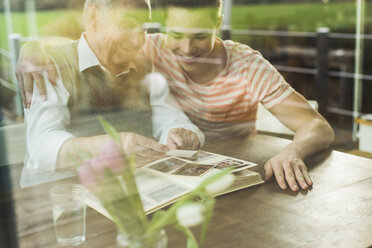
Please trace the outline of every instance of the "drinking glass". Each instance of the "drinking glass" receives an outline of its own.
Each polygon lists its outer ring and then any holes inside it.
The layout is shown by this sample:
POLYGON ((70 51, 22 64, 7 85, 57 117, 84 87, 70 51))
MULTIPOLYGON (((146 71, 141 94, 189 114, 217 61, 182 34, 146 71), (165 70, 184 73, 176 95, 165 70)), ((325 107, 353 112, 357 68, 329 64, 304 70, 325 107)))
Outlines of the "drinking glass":
POLYGON ((50 190, 50 195, 52 206, 52 210, 54 225, 57 241, 60 245, 67 246, 75 246, 79 245, 85 241, 85 235, 86 211, 85 198, 87 190, 81 185, 75 184, 67 184, 55 186, 50 190))

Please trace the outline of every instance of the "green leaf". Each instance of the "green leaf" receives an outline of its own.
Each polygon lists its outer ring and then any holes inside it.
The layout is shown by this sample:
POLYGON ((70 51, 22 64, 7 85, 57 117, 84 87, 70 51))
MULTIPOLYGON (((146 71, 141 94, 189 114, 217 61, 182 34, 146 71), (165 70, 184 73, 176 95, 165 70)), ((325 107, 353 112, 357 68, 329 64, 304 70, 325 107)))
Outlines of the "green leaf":
MULTIPOLYGON (((154 223, 158 222, 164 215, 165 213, 166 215, 166 211, 164 210, 158 210, 153 214, 150 225, 152 225, 154 223)), ((155 229, 154 231, 156 231, 155 229)))
POLYGON ((178 224, 176 224, 175 227, 184 234, 187 238, 187 248, 197 248, 199 247, 194 235, 189 228, 178 224))
POLYGON ((122 143, 119 135, 115 128, 108 122, 105 120, 100 116, 98 118, 105 132, 114 139, 115 142, 121 147, 122 147, 122 143))
POLYGON ((210 222, 212 217, 214 205, 215 205, 215 198, 214 198, 207 195, 206 196, 203 200, 204 200, 205 211, 204 216, 204 220, 200 236, 200 244, 203 245, 208 228, 210 222))

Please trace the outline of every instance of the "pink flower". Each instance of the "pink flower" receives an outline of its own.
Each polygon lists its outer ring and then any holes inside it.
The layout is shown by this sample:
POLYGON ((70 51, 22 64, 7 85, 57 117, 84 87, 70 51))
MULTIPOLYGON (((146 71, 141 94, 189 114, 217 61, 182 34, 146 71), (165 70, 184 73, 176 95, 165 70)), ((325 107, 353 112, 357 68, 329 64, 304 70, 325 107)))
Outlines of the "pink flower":
POLYGON ((88 188, 91 189, 95 188, 96 185, 97 187, 97 182, 96 177, 93 171, 91 170, 90 161, 86 161, 84 164, 77 169, 78 175, 81 183, 88 188))
POLYGON ((126 163, 123 154, 121 150, 117 144, 113 139, 109 139, 107 143, 103 146, 101 148, 99 158, 99 162, 105 167, 110 168, 113 172, 118 173, 119 173, 123 170, 126 163))
POLYGON ((98 175, 103 175, 105 165, 104 163, 105 161, 99 156, 95 157, 93 157, 90 161, 90 166, 93 171, 98 175))
POLYGON ((109 139, 107 143, 101 148, 99 155, 91 159, 86 161, 77 169, 80 180, 83 185, 92 190, 100 181, 104 179, 104 169, 107 168, 111 169, 115 173, 121 173, 126 163, 121 150, 120 149, 113 139, 109 139))

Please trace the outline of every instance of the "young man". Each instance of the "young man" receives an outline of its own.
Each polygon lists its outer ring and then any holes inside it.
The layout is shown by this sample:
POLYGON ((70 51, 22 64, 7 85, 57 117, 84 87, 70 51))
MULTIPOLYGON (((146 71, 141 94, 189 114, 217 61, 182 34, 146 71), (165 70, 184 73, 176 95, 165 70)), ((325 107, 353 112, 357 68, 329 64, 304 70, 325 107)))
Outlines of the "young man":
POLYGON ((296 133, 292 143, 265 164, 265 179, 268 180, 274 175, 280 187, 284 189, 289 185, 292 190, 307 189, 312 186, 312 182, 308 174, 304 159, 315 153, 324 149, 333 141, 333 131, 325 119, 318 113, 312 109, 304 98, 290 87, 272 65, 262 57, 260 53, 245 45, 230 41, 223 41, 215 36, 222 22, 221 8, 223 0, 167 0, 166 5, 166 35, 153 35, 145 47, 145 52, 154 62, 156 68, 166 76, 170 88, 185 113, 204 132, 207 140, 235 136, 245 135, 255 131, 255 123, 258 103, 260 102, 274 114, 279 120, 296 133))
POLYGON ((153 129, 154 136, 170 147, 188 149, 195 149, 204 142, 204 136, 196 126, 192 124, 179 108, 176 102, 170 93, 165 81, 154 81, 151 72, 152 65, 137 55, 144 42, 145 36, 142 25, 148 18, 149 5, 146 1, 120 0, 103 1, 87 0, 84 12, 84 19, 86 30, 78 41, 72 41, 60 46, 51 48, 47 52, 57 70, 58 78, 55 87, 48 82, 47 75, 43 73, 48 100, 42 101, 36 89, 34 98, 29 109, 24 110, 27 124, 27 158, 21 181, 22 187, 54 179, 64 174, 56 175, 56 172, 73 172, 72 159, 76 158, 80 149, 95 155, 108 139, 108 135, 102 135, 102 130, 99 126, 97 115, 102 115, 119 130, 125 151, 135 152, 137 165, 142 164, 165 155, 168 147, 151 139, 153 129))
POLYGON ((274 175, 280 187, 285 190, 288 184, 292 191, 298 191, 300 187, 305 190, 311 187, 313 183, 308 174, 304 159, 328 147, 333 139, 333 131, 325 119, 318 113, 312 109, 304 98, 290 87, 279 73, 256 51, 245 45, 231 41, 223 41, 215 37, 222 22, 221 8, 222 0, 164 0, 166 8, 166 35, 158 34, 148 35, 144 48, 144 54, 152 60, 157 70, 165 76, 169 86, 186 115, 204 132, 207 140, 246 135, 255 131, 255 125, 257 106, 259 101, 267 108, 282 122, 296 133, 292 142, 279 153, 268 161, 265 165, 265 179, 268 180, 274 175))

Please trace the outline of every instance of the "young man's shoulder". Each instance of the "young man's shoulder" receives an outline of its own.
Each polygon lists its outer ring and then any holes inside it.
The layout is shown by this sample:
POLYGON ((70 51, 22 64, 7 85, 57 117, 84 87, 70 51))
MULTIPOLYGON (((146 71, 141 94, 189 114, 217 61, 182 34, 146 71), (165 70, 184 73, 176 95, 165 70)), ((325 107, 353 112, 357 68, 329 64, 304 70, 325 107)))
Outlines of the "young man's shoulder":
POLYGON ((238 56, 242 55, 247 56, 260 56, 262 57, 261 53, 259 51, 255 50, 249 46, 245 44, 242 44, 242 43, 230 40, 225 40, 223 42, 227 50, 233 55, 238 56))

